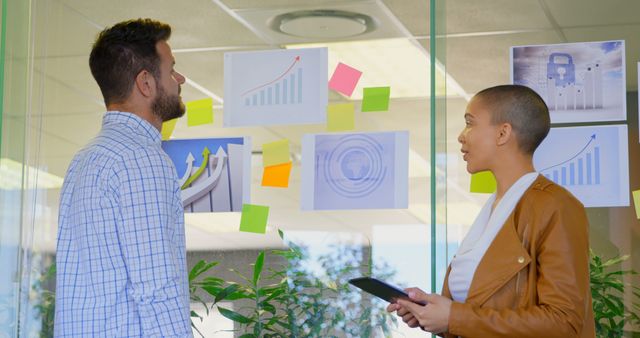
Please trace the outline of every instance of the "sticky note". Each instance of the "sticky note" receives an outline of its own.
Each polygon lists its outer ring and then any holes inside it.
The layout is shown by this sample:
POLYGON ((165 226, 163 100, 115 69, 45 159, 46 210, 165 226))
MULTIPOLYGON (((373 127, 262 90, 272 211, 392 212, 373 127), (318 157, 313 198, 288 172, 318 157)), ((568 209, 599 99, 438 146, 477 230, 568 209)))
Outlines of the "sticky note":
POLYGON ((172 134, 175 128, 178 119, 176 118, 171 120, 163 122, 161 130, 162 140, 168 140, 172 134))
POLYGON ((241 217, 240 228, 239 230, 243 232, 248 232, 264 234, 266 233, 266 229, 269 210, 269 206, 264 206, 248 204, 243 204, 241 217))
POLYGON ((327 131, 344 131, 353 130, 355 125, 355 109, 354 104, 350 103, 346 103, 342 104, 332 104, 327 107, 327 131))
POLYGON ((284 139, 277 141, 263 144, 262 148, 263 152, 263 166, 269 166, 286 163, 290 161, 289 157, 290 157, 289 143, 289 139, 284 139))
POLYGON ((494 175, 489 171, 483 171, 471 175, 471 179, 470 190, 473 193, 494 193, 497 188, 497 184, 494 175))
POLYGON ((389 106, 390 91, 390 87, 371 87, 363 89, 362 112, 387 111, 389 106))
POLYGON ((213 122, 213 100, 214 99, 210 98, 200 100, 188 102, 186 103, 187 123, 188 127, 214 123, 213 122))
POLYGON ((633 199, 635 208, 636 216, 639 220, 640 218, 640 190, 637 190, 632 192, 633 199))
POLYGON ((362 72, 356 69, 342 63, 339 63, 336 68, 329 82, 329 88, 350 97, 352 94, 362 74, 362 72))
POLYGON ((262 182, 262 186, 267 187, 288 187, 289 183, 289 179, 292 166, 292 162, 288 162, 288 163, 271 166, 264 167, 262 182))

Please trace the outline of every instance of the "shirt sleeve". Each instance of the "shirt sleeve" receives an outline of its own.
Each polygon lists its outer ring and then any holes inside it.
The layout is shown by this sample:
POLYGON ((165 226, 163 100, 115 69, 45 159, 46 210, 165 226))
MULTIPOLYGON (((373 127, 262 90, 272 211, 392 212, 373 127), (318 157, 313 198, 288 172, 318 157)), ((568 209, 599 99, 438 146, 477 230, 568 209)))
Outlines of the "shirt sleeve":
POLYGON ((144 148, 138 148, 133 156, 124 156, 121 168, 116 170, 117 191, 120 209, 120 221, 117 227, 119 243, 132 291, 130 295, 137 304, 144 337, 167 336, 178 337, 191 336, 189 312, 182 284, 186 278, 180 268, 178 254, 179 249, 174 241, 176 223, 175 208, 177 183, 174 170, 159 153, 153 153, 144 148))
POLYGON ((562 207, 555 210, 550 216, 548 225, 540 235, 538 246, 538 272, 536 284, 537 294, 536 304, 528 308, 512 309, 496 309, 480 307, 465 303, 454 302, 451 308, 449 326, 449 334, 470 337, 574 337, 579 335, 583 328, 587 310, 590 305, 589 298, 590 289, 588 266, 589 262, 588 245, 588 222, 584 210, 577 201, 557 201, 562 207))

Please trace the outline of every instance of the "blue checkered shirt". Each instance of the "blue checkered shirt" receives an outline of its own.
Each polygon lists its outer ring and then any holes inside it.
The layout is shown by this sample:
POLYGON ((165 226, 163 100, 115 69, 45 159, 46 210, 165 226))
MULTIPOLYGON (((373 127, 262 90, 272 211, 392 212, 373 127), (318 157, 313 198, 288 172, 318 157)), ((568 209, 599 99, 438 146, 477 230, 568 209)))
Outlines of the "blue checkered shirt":
POLYGON ((161 135, 151 124, 133 114, 120 112, 106 112, 100 134, 74 157, 65 177, 60 204, 58 237, 56 257, 57 267, 55 321, 55 337, 191 337, 189 299, 183 212, 177 175, 170 159, 161 148, 161 135))

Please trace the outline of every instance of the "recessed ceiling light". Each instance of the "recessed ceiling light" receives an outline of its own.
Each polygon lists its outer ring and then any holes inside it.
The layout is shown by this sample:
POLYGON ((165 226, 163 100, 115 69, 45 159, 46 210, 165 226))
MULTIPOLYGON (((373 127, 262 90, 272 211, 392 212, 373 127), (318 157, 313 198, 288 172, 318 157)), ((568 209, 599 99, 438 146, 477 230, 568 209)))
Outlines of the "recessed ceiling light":
POLYGON ((373 18, 367 15, 353 12, 338 10, 302 10, 281 14, 271 19, 268 25, 274 30, 281 33, 293 36, 318 39, 331 39, 352 37, 373 31, 377 28, 377 24, 373 18))

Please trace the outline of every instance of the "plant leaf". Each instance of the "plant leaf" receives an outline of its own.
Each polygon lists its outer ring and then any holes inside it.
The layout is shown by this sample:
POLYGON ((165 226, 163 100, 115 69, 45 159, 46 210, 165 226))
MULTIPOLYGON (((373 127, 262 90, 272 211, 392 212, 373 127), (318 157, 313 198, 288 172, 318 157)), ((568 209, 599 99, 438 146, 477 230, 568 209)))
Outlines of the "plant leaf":
POLYGON ((229 286, 220 291, 217 295, 215 295, 214 303, 218 303, 219 301, 223 300, 229 295, 237 291, 239 287, 239 285, 235 284, 233 284, 229 286))
POLYGON ((239 323, 246 324, 252 323, 254 319, 248 318, 234 311, 218 306, 218 311, 219 309, 220 314, 227 318, 239 323))
POLYGON ((261 251, 256 259, 254 267, 253 280, 253 285, 257 285, 258 282, 261 274, 264 262, 264 251, 261 251))
POLYGON ((198 261, 191 270, 189 274, 189 281, 192 281, 200 275, 215 266, 218 265, 218 262, 211 262, 207 263, 206 261, 202 260, 198 261))

